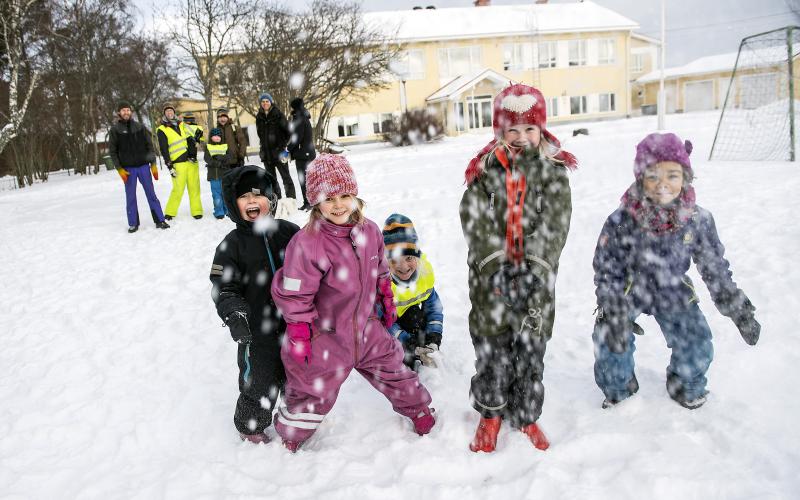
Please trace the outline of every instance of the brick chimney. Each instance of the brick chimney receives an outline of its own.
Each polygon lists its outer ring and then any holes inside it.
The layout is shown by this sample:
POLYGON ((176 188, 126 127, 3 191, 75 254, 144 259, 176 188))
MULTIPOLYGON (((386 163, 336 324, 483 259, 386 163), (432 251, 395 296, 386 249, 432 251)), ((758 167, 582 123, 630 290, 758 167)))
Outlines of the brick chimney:
POLYGON ((491 4, 491 0, 474 0, 474 6, 478 7, 483 6, 490 6, 491 4))

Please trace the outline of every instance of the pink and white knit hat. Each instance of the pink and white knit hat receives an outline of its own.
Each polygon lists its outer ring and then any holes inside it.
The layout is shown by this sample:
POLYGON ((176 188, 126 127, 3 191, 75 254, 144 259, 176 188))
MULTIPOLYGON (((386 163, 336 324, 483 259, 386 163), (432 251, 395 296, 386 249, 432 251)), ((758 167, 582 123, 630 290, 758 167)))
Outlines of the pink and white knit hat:
POLYGON ((329 197, 346 194, 358 195, 358 188, 354 173, 347 159, 341 155, 327 154, 319 154, 310 164, 306 173, 306 181, 307 197, 312 205, 316 205, 329 197))

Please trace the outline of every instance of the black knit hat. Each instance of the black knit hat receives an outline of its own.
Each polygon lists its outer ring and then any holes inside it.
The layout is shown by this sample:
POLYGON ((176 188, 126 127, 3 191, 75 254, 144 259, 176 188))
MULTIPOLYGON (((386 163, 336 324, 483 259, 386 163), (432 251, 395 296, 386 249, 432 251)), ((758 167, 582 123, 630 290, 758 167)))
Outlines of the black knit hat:
POLYGON ((385 221, 385 225, 382 232, 385 246, 385 250, 390 259, 405 255, 420 256, 421 252, 417 244, 418 237, 413 224, 409 218, 403 215, 394 213, 390 215, 385 221))
POLYGON ((239 179, 236 185, 235 192, 236 198, 251 192, 255 194, 269 197, 272 193, 272 189, 271 184, 264 170, 262 169, 245 172, 239 179))
POLYGON ((132 109, 132 106, 130 102, 126 100, 123 100, 119 101, 116 107, 116 111, 118 112, 122 110, 123 108, 127 108, 132 109))
POLYGON ((297 98, 293 98, 290 102, 290 107, 294 110, 296 111, 302 108, 304 104, 303 99, 300 97, 295 97, 297 98))
POLYGON ((216 111, 216 115, 218 119, 220 116, 224 116, 229 117, 229 110, 223 106, 216 111))

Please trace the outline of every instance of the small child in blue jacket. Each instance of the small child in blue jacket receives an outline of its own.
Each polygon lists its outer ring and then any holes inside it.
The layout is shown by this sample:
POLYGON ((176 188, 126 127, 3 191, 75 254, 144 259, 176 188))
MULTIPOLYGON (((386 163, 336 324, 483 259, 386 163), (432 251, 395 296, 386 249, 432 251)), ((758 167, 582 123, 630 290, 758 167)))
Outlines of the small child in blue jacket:
POLYGON ((693 284, 685 273, 693 259, 719 312, 732 319, 747 344, 755 346, 760 334, 760 325, 754 317, 755 307, 733 280, 711 213, 695 204, 692 167, 689 158, 692 149, 690 141, 683 142, 675 134, 649 134, 638 144, 634 167, 635 181, 623 196, 621 206, 609 216, 599 237, 593 262, 598 310, 593 336, 595 351, 594 378, 606 397, 602 408, 609 408, 637 392, 638 384, 634 371, 634 333, 643 333, 634 320, 642 313, 654 316, 672 352, 666 375, 668 396, 687 409, 699 408, 706 402, 706 373, 713 358, 712 335, 707 322, 699 307, 693 284))
POLYGON ((434 287, 435 278, 432 266, 417 245, 418 236, 412 222, 408 217, 400 214, 392 214, 386 219, 383 234, 385 249, 392 279, 392 289, 398 316, 397 321, 389 328, 389 332, 402 343, 405 354, 404 363, 412 369, 416 369, 418 361, 425 366, 437 367, 430 354, 438 351, 441 344, 443 328, 442 304, 434 287))

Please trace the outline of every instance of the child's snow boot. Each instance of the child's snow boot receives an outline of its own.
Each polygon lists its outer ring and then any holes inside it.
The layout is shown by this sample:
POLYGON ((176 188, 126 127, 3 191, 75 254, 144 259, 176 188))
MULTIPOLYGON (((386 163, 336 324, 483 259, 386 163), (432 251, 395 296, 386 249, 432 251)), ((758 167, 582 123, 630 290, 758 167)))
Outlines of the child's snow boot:
POLYGON ((420 435, 424 435, 429 433, 435 424, 435 419, 433 415, 434 410, 430 408, 425 408, 415 417, 411 419, 414 425, 415 432, 420 435))
POLYGON ((485 418, 481 417, 474 439, 469 446, 470 450, 474 452, 482 451, 487 453, 495 450, 497 438, 502 421, 501 417, 485 418))
POLYGON ((248 434, 240 433, 240 437, 242 441, 247 441, 254 444, 264 444, 269 443, 270 439, 267 434, 263 433, 253 434, 248 434))
POLYGON ((543 451, 549 448, 550 444, 546 437, 542 431, 535 422, 525 426, 521 429, 523 433, 525 433, 536 448, 543 451))

